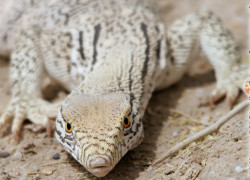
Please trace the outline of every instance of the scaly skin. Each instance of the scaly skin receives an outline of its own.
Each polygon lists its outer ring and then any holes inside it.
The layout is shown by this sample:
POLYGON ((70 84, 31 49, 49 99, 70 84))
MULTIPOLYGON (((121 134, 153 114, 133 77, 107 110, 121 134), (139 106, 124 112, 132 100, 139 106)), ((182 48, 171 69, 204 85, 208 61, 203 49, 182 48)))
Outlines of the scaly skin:
POLYGON ((148 1, 128 1, 122 0, 118 1, 78 0, 56 0, 52 1, 34 1, 32 5, 28 4, 20 18, 15 23, 20 25, 16 32, 12 49, 10 73, 12 86, 12 100, 0 120, 0 128, 13 119, 12 131, 16 141, 23 121, 28 117, 33 123, 45 125, 49 133, 48 117, 56 116, 56 111, 59 109, 56 121, 56 137, 71 155, 89 171, 100 178, 110 172, 126 152, 139 145, 143 138, 143 127, 142 118, 153 91, 165 88, 180 80, 183 75, 191 64, 200 46, 215 69, 217 84, 216 90, 212 94, 212 103, 226 94, 231 106, 235 100, 247 74, 248 67, 240 63, 240 56, 235 42, 227 29, 223 27, 221 22, 212 12, 196 12, 174 22, 170 27, 166 28, 148 1), (44 69, 54 79, 60 83, 71 92, 60 107, 42 99, 40 87, 44 69))

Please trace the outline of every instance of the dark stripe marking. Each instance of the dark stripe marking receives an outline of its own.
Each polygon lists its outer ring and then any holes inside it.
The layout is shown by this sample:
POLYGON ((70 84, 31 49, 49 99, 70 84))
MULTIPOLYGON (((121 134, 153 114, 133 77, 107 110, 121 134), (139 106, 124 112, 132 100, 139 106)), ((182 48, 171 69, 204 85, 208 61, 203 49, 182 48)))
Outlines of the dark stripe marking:
POLYGON ((100 33, 101 27, 101 25, 99 24, 95 26, 94 29, 95 32, 94 35, 93 48, 94 46, 93 60, 92 64, 93 66, 96 62, 97 53, 97 49, 96 48, 100 33))
POLYGON ((61 121, 60 120, 56 120, 57 124, 58 122, 63 129, 63 125, 61 121))
POLYGON ((175 60, 173 56, 172 57, 171 55, 170 60, 173 65, 175 60))
POLYGON ((65 134, 64 140, 65 139, 72 141, 74 140, 73 136, 72 138, 71 135, 69 135, 65 134))
POLYGON ((81 30, 79 33, 79 40, 80 50, 80 54, 82 59, 85 60, 84 50, 83 43, 83 33, 81 30))
POLYGON ((170 38, 169 40, 167 37, 166 42, 167 47, 166 58, 171 60, 170 61, 173 65, 175 62, 174 63, 175 60, 173 56, 173 51, 171 47, 171 45, 170 38))
POLYGON ((156 54, 158 61, 160 58, 160 53, 161 45, 161 41, 159 40, 158 39, 157 44, 156 54))
POLYGON ((143 65, 142 74, 142 85, 144 82, 144 80, 148 70, 148 66, 149 56, 150 45, 147 31, 147 26, 143 23, 141 23, 141 30, 142 30, 146 41, 146 45, 145 54, 146 55, 145 60, 143 65))
POLYGON ((62 110, 62 106, 60 109, 62 119, 63 119, 65 123, 66 121, 66 120, 63 116, 62 110))
POLYGON ((61 8, 58 12, 59 14, 65 16, 64 26, 65 25, 67 25, 69 20, 69 14, 65 13, 62 13, 61 8))
POLYGON ((55 125, 55 131, 61 139, 62 135, 61 137, 62 133, 59 131, 58 130, 55 125))
MULTIPOLYGON (((156 55, 158 60, 160 59, 160 54, 161 44, 161 40, 158 40, 157 43, 156 55)), ((159 27, 157 26, 155 26, 155 28, 158 34, 160 33, 159 27)))
POLYGON ((134 94, 132 92, 132 87, 133 81, 132 77, 133 63, 134 56, 132 54, 131 61, 131 66, 129 70, 129 88, 130 96, 130 100, 131 112, 133 109, 133 104, 134 94))

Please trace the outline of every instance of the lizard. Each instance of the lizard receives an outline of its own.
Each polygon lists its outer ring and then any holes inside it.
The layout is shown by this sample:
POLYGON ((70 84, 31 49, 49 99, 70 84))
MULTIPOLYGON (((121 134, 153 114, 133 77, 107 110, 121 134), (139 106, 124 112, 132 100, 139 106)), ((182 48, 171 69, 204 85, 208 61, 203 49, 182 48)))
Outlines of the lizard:
MULTIPOLYGON (((99 178, 108 174, 125 154, 140 144, 143 139, 143 124, 142 119, 153 92, 164 89, 179 81, 191 65, 200 49, 204 52, 214 69, 217 82, 215 90, 211 93, 211 105, 223 96, 227 96, 227 103, 232 106, 243 86, 244 80, 247 76, 249 67, 241 62, 239 50, 233 37, 230 32, 216 15, 209 11, 198 11, 187 15, 175 21, 168 27, 162 22, 152 1, 138 0, 134 1, 118 0, 120 1, 110 0, 105 1, 97 0, 63 0, 45 1, 27 0, 27 6, 15 24, 19 26, 14 31, 14 40, 10 37, 6 38, 12 41, 10 49, 11 53, 10 74, 12 99, 0 119, 0 130, 13 119, 12 130, 14 139, 18 140, 23 121, 28 118, 32 123, 44 125, 50 134, 49 117, 56 117, 55 128, 55 137, 72 156, 90 172, 99 178), (53 104, 43 99, 41 92, 41 83, 44 72, 70 92, 63 102, 58 104, 53 104)), ((4 31, 0 37, 6 37, 9 31, 4 31)))

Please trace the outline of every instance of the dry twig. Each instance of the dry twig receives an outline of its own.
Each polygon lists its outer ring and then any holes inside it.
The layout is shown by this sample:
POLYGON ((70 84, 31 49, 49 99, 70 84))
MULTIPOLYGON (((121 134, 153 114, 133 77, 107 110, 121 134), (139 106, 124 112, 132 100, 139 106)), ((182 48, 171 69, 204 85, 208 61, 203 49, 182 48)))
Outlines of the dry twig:
POLYGON ((152 164, 152 166, 154 166, 160 163, 166 159, 168 157, 175 153, 179 150, 184 148, 192 142, 193 142, 203 137, 216 131, 226 122, 233 116, 241 110, 245 108, 246 106, 250 104, 250 103, 247 99, 246 101, 242 102, 231 111, 221 118, 216 122, 210 126, 188 138, 182 142, 178 144, 172 148, 166 153, 152 164))

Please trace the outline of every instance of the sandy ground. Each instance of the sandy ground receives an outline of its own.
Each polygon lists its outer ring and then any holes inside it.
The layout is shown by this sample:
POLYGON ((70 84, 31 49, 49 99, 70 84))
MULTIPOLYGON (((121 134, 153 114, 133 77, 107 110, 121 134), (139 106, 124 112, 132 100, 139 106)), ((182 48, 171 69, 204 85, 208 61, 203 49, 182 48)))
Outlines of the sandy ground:
MULTIPOLYGON (((215 109, 211 110, 208 105, 209 95, 215 86, 215 79, 214 74, 209 64, 204 61, 205 57, 201 56, 192 69, 189 74, 184 77, 182 81, 171 87, 163 91, 155 93, 150 102, 144 118, 145 138, 141 145, 125 155, 115 168, 104 179, 226 179, 231 180, 246 179, 250 179, 247 175, 248 159, 247 149, 248 139, 248 128, 247 109, 241 112, 235 116, 220 129, 219 132, 212 134, 199 141, 193 143, 189 146, 175 155, 167 159, 156 168, 149 168, 150 164, 170 148, 182 141, 186 138, 211 124, 229 111, 224 101, 217 104, 215 109)), ((8 127, 3 130, 0 135, 0 152, 7 152, 11 154, 5 158, 0 158, 0 179, 96 179, 90 174, 69 155, 56 140, 55 137, 48 137, 44 129, 41 127, 30 124, 27 120, 22 130, 19 144, 14 144, 8 127), (53 159, 53 154, 60 153, 60 159, 53 159)), ((211 9, 217 13, 225 22, 226 26, 231 29, 240 47, 244 60, 247 61, 247 25, 248 9, 247 2, 243 0, 225 0, 221 1, 213 0, 209 1, 195 0, 181 0, 177 1, 171 0, 157 0, 161 7, 160 11, 164 20, 168 25, 174 19, 182 16, 199 8, 206 8, 211 9)), ((2 114, 10 98, 10 87, 8 81, 8 69, 9 65, 8 61, 0 60, 0 114, 2 114)), ((247 99, 243 92, 238 99, 237 103, 247 99)), ((65 96, 65 92, 60 92, 58 97, 62 98, 65 96)), ((47 95, 52 96, 51 91, 47 95)), ((51 124, 55 125, 52 119, 51 124)))

